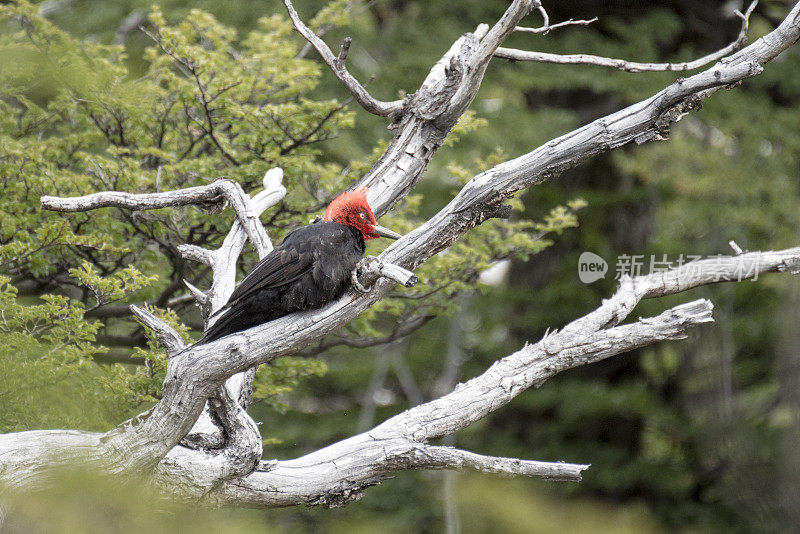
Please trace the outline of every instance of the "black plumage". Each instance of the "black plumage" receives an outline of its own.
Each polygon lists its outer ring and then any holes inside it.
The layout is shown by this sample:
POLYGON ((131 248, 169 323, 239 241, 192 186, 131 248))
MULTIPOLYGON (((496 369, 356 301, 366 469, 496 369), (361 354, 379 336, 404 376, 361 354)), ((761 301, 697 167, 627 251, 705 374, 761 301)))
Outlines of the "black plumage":
POLYGON ((327 208, 322 222, 300 228, 288 234, 282 244, 265 256, 242 281, 232 294, 226 305, 213 315, 220 316, 206 331, 198 343, 206 343, 297 311, 321 307, 342 296, 350 286, 352 273, 365 252, 367 240, 382 237, 397 239, 400 235, 377 224, 366 198, 367 189, 361 188, 340 194, 327 208))
POLYGON ((282 244, 264 257, 242 281, 232 294, 227 304, 218 312, 223 314, 205 333, 199 343, 206 343, 297 311, 320 307, 338 298, 349 288, 351 273, 363 256, 366 247, 364 237, 358 228, 334 222, 322 222, 300 228, 288 234, 282 244))

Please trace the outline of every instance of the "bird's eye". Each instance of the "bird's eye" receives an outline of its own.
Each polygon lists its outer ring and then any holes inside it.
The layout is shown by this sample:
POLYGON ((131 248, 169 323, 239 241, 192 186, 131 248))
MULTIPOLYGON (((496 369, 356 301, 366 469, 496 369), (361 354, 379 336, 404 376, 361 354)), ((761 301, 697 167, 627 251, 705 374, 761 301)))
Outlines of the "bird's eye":
POLYGON ((363 221, 366 217, 366 213, 362 211, 363 212, 359 212, 359 216, 363 221))

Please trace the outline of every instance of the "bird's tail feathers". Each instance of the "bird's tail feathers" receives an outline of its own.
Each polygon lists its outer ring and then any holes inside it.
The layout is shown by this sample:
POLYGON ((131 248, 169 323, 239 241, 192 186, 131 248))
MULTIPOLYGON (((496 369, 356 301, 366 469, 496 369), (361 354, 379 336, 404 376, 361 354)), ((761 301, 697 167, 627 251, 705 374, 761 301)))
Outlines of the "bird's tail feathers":
POLYGON ((220 308, 214 312, 209 316, 209 319, 215 317, 225 311, 231 308, 231 304, 226 304, 226 305, 220 308))
POLYGON ((242 308, 232 307, 223 307, 209 317, 213 317, 224 311, 228 312, 223 315, 210 327, 205 331, 203 337, 193 345, 198 345, 214 341, 239 330, 238 328, 231 328, 231 323, 240 318, 243 312, 242 308))

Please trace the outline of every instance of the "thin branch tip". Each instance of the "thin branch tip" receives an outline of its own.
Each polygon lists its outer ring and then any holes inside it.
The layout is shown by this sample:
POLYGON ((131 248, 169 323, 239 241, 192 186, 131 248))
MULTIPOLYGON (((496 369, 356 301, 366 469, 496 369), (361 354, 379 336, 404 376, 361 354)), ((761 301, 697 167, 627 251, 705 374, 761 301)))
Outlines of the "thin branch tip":
POLYGON ((141 323, 152 331, 157 340, 167 351, 168 355, 172 355, 184 349, 186 345, 179 333, 170 326, 147 309, 131 304, 129 308, 134 315, 141 323))
POLYGON ((352 38, 348 36, 344 38, 341 47, 340 52, 337 59, 340 64, 344 64, 348 55, 349 50, 352 42, 352 38))

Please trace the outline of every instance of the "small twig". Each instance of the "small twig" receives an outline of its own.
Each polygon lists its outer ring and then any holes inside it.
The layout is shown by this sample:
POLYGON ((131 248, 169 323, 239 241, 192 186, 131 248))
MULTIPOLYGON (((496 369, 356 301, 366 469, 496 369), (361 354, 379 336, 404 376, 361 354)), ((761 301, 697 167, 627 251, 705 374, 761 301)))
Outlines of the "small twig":
MULTIPOLYGON (((550 28, 549 20, 549 16, 546 10, 540 1, 537 1, 535 7, 539 11, 542 16, 543 20, 543 28, 550 28)), ((544 32, 547 33, 547 31, 544 32)))
POLYGON ((413 272, 394 264, 380 263, 376 270, 374 263, 370 268, 370 271, 374 272, 378 275, 392 280, 408 288, 412 287, 417 283, 418 279, 416 275, 413 272))
POLYGON ((344 39, 337 59, 338 63, 343 65, 345 62, 352 42, 352 38, 348 36, 344 39))
POLYGON ((573 19, 550 25, 533 28, 533 27, 516 26, 514 29, 515 32, 539 34, 547 34, 549 31, 571 25, 589 25, 599 20, 597 16, 589 20, 582 19, 577 20, 573 19))
POLYGON ((743 254, 744 252, 742 248, 733 240, 731 240, 730 242, 729 240, 729 245, 737 256, 743 254))
POLYGON ((204 308, 208 302, 208 298, 207 294, 202 291, 191 283, 184 279, 183 281, 186 286, 189 290, 197 302, 204 308))
POLYGON ((391 333, 385 336, 377 337, 361 337, 329 336, 325 338, 318 344, 310 347, 298 354, 304 356, 310 356, 318 354, 333 347, 340 346, 344 346, 356 348, 368 348, 387 344, 404 338, 416 331, 436 317, 435 315, 418 315, 397 324, 391 333))
POLYGON ((363 293, 369 292, 369 288, 373 285, 378 278, 383 277, 390 279, 406 287, 412 287, 417 283, 418 279, 413 272, 397 265, 382 262, 373 256, 368 256, 361 260, 356 268, 353 272, 351 279, 354 286, 357 290, 363 293), (363 285, 359 280, 359 276, 365 276, 367 279, 367 283, 363 285))

